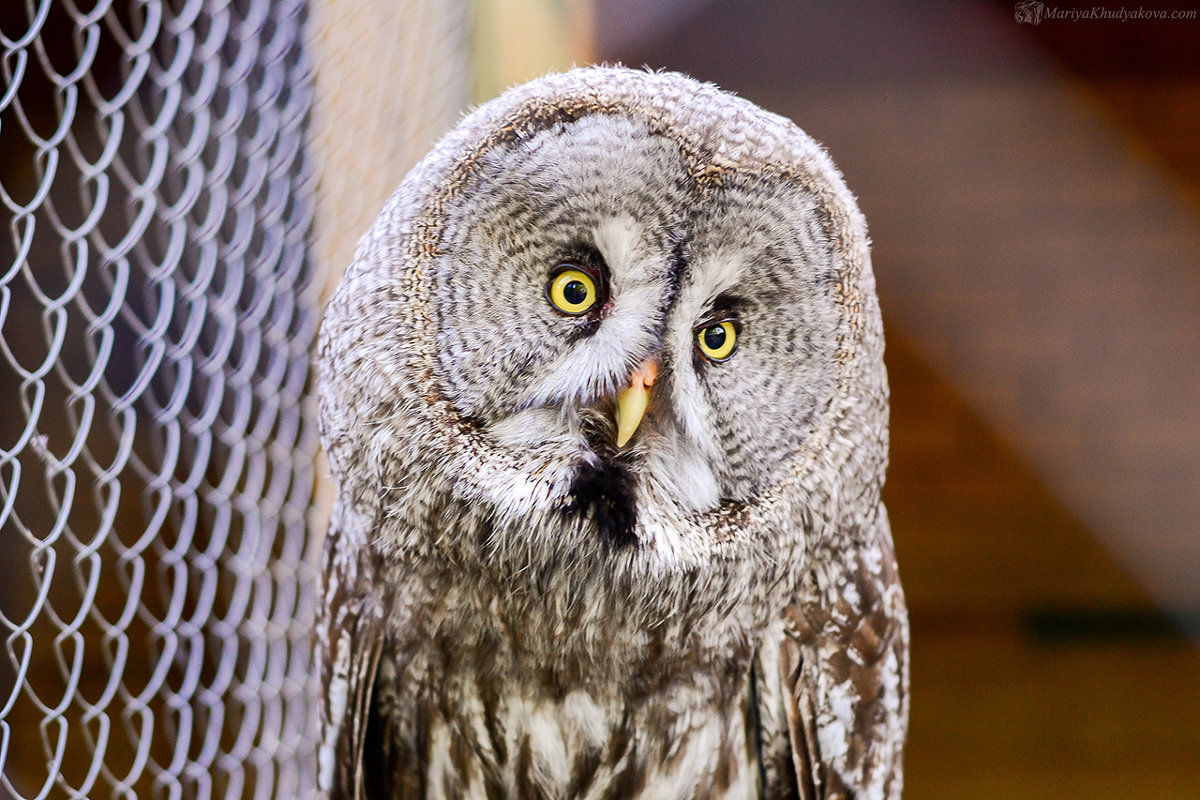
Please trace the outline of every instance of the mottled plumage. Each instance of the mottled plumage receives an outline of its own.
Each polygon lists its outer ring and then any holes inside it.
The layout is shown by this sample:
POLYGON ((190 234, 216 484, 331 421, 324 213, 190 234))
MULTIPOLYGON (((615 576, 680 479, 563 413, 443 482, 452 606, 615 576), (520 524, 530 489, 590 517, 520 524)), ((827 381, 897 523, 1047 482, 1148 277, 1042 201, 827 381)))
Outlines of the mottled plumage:
POLYGON ((544 78, 512 90, 469 115, 409 174, 363 241, 328 310, 321 337, 320 420, 338 495, 327 541, 323 619, 317 635, 326 697, 320 780, 332 798, 897 798, 907 713, 907 620, 880 491, 887 460, 887 392, 882 335, 864 221, 834 165, 792 122, 685 76, 590 67, 544 78))

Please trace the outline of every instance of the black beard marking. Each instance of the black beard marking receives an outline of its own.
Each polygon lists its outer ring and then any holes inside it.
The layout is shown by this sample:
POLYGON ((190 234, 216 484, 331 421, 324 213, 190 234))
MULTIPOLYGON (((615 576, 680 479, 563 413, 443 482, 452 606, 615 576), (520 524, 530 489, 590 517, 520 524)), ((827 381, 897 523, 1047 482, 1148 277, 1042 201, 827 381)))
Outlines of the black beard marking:
POLYGON ((635 533, 637 513, 634 485, 635 481, 625 463, 616 454, 606 453, 601 455, 597 463, 585 462, 578 467, 571 489, 571 499, 566 512, 590 517, 594 522, 601 540, 617 549, 637 545, 638 541, 635 533))
POLYGON ((636 535, 637 509, 635 472, 631 470, 637 457, 628 451, 617 451, 612 443, 616 434, 610 409, 587 409, 583 415, 582 426, 584 434, 596 458, 578 464, 572 482, 567 513, 593 519, 600 541, 615 549, 635 546, 639 543, 636 535))

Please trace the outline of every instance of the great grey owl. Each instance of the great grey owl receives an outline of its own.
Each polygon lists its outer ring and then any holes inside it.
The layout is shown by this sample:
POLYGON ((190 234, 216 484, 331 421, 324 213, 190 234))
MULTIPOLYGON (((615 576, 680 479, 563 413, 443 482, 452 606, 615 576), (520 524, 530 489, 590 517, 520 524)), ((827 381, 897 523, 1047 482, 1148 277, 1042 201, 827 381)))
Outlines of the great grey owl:
POLYGON ((317 634, 325 703, 319 781, 332 798, 897 798, 907 715, 907 621, 881 489, 886 462, 888 408, 881 325, 863 217, 827 154, 790 121, 686 76, 606 67, 574 70, 517 87, 465 117, 405 179, 364 239, 328 308, 321 335, 319 392, 322 438, 339 489, 326 543, 323 615, 317 634))

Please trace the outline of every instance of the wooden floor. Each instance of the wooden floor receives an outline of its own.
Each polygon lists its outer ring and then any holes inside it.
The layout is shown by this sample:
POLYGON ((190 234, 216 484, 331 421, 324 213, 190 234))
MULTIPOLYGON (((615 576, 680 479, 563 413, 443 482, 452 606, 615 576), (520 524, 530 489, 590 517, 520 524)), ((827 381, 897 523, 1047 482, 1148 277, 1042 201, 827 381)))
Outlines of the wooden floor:
POLYGON ((868 215, 888 339, 887 359, 893 390, 891 467, 885 492, 913 622, 912 715, 906 774, 907 800, 1038 798, 1200 799, 1200 646, 1173 621, 1200 608, 1200 244, 1200 68, 1200 30, 1130 25, 1122 29, 1017 26, 1010 4, 957 2, 804 4, 786 0, 761 0, 753 4, 678 2, 674 18, 636 36, 626 14, 606 16, 600 2, 600 57, 690 72, 790 116, 827 146, 868 215))

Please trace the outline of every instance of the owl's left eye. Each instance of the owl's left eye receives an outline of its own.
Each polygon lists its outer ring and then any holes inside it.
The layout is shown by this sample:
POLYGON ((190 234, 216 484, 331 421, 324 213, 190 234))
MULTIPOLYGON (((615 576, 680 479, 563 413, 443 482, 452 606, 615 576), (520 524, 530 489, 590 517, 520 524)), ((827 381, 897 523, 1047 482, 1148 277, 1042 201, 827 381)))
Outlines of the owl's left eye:
POLYGON ((723 320, 698 327, 695 331, 697 342, 697 346, 701 353, 711 361, 722 362, 731 358, 736 351, 739 326, 735 320, 723 320))
POLYGON ((597 278, 574 265, 564 264, 556 269, 546 286, 546 296, 552 306, 563 314, 574 316, 584 314, 596 306, 600 299, 600 291, 597 278))

